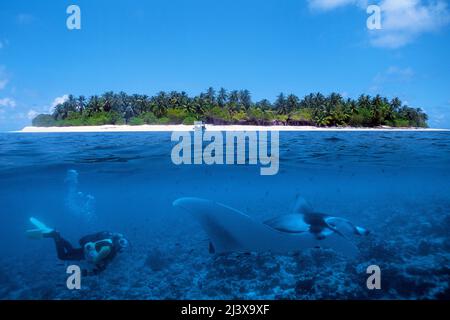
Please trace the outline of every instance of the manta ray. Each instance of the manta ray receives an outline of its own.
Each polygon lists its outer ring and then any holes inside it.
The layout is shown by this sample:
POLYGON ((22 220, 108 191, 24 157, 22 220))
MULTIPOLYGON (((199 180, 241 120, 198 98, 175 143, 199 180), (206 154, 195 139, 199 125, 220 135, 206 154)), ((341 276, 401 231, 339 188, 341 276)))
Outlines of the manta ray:
POLYGON ((255 220, 244 213, 220 203, 199 198, 188 197, 178 199, 173 202, 174 206, 188 211, 200 224, 207 234, 210 240, 210 252, 218 254, 234 252, 262 252, 285 253, 313 248, 329 248, 349 257, 355 257, 359 252, 356 246, 349 237, 353 235, 361 236, 370 234, 367 229, 357 226, 345 219, 315 212, 303 198, 298 198, 291 213, 262 222, 255 220))

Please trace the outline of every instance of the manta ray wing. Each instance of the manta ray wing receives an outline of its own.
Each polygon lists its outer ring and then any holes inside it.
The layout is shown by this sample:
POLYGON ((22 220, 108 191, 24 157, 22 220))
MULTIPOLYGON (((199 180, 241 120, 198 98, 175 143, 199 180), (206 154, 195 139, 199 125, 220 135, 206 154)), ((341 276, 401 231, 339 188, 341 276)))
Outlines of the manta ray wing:
POLYGON ((303 250, 316 247, 332 248, 348 256, 355 256, 358 251, 354 245, 337 235, 331 235, 323 240, 317 240, 313 234, 306 232, 297 234, 281 232, 254 220, 246 214, 222 204, 207 200, 196 198, 181 198, 173 202, 174 207, 181 208, 189 212, 200 224, 208 235, 215 249, 215 253, 240 252, 263 252, 286 253, 292 251, 303 250))
POLYGON ((303 197, 299 196, 298 195, 292 209, 292 213, 301 214, 306 214, 313 213, 314 211, 312 208, 312 207, 303 197))
POLYGON ((267 225, 272 228, 283 232, 292 233, 297 233, 308 232, 310 229, 310 225, 306 223, 303 218, 303 215, 299 214, 288 214, 290 215, 285 215, 274 218, 263 222, 267 225))

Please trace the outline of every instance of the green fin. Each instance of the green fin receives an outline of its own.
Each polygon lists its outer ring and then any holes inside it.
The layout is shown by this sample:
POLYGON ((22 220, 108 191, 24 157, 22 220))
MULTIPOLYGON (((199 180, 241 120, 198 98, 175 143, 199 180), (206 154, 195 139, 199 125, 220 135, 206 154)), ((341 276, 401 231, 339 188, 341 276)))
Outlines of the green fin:
POLYGON ((42 239, 45 235, 50 233, 54 231, 53 229, 48 227, 43 223, 31 216, 30 221, 36 228, 36 229, 27 230, 26 233, 27 237, 31 239, 42 239))

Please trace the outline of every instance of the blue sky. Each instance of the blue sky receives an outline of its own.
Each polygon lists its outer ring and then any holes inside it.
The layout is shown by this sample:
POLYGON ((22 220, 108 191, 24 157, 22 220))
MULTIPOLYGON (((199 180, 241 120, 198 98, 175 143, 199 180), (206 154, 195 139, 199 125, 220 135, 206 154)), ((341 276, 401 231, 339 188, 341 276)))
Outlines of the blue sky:
POLYGON ((209 86, 235 89, 248 88, 255 99, 268 98, 273 100, 279 92, 294 93, 300 96, 319 91, 325 93, 335 91, 349 97, 356 97, 362 93, 398 96, 414 107, 421 107, 431 116, 430 123, 433 127, 450 128, 450 11, 445 0, 374 0, 369 3, 380 5, 383 29, 369 31, 366 26, 368 2, 360 0, 312 0, 308 1, 288 0, 154 0, 113 1, 99 0, 45 1, 17 0, 0 2, 0 131, 18 129, 30 123, 30 118, 37 113, 48 112, 56 101, 60 101, 69 93, 86 95, 99 94, 108 90, 150 94, 163 90, 184 90, 191 94, 198 94, 209 86), (68 30, 66 26, 66 9, 71 3, 81 7, 81 30, 68 30))

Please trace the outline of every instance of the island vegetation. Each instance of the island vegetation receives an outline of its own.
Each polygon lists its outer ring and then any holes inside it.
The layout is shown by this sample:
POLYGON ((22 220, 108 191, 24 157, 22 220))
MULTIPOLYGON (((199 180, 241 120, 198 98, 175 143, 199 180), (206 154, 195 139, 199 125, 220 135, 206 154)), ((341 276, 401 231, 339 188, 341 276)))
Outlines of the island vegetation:
POLYGON ((127 124, 132 125, 155 124, 192 124, 196 121, 219 125, 233 124, 270 126, 275 125, 310 126, 329 127, 334 126, 369 127, 389 126, 396 127, 427 127, 428 116, 419 108, 412 108, 403 104, 399 98, 388 99, 379 95, 374 96, 362 95, 357 99, 344 98, 336 92, 326 96, 320 93, 310 94, 301 99, 294 94, 286 95, 281 92, 273 103, 266 99, 254 103, 249 90, 229 91, 222 89, 216 92, 212 87, 205 92, 191 98, 186 92, 160 92, 154 96, 108 92, 100 96, 95 95, 90 97, 69 95, 66 101, 56 106, 52 114, 41 114, 33 119, 33 126, 45 127, 58 126, 87 126, 112 124, 117 125, 127 124))

